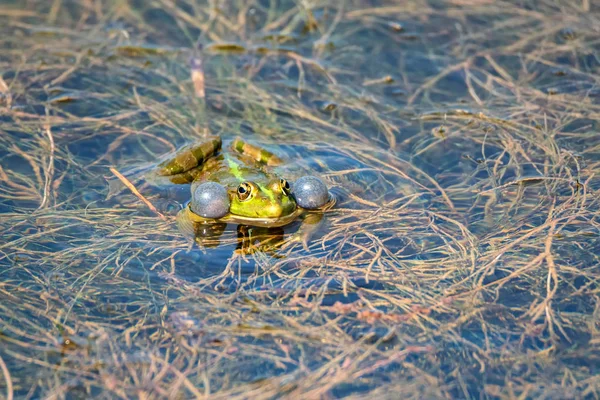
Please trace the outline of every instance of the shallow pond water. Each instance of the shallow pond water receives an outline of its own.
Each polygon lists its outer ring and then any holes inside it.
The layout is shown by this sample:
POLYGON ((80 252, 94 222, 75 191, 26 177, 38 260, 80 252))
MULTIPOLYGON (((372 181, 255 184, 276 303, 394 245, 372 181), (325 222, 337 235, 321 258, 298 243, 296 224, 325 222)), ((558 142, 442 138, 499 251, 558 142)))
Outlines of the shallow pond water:
MULTIPOLYGON (((191 1, 3 0, 0 4, 0 369, 0 396, 7 398, 373 398, 598 398, 600 344, 598 311, 600 150, 598 86, 600 13, 592 2, 455 0, 363 1, 191 1), (176 215, 189 199, 188 185, 153 185, 141 174, 178 148, 211 135, 220 135, 226 142, 238 136, 275 152, 285 160, 292 180, 301 168, 321 176, 338 199, 306 246, 292 245, 243 251, 245 228, 229 224, 213 247, 188 239, 177 228, 176 215)), ((264 233, 274 242, 284 242, 300 228, 297 223, 264 233)))

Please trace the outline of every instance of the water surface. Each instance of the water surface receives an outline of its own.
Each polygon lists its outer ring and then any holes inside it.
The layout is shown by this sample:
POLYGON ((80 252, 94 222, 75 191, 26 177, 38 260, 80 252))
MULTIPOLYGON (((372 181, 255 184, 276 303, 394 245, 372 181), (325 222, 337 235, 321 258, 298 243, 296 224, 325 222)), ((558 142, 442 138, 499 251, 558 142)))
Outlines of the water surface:
MULTIPOLYGON (((156 1, 4 1, 0 5, 0 275, 0 393, 8 398, 195 398, 364 398, 597 398, 599 353, 598 324, 598 125, 598 10, 591 2, 451 0, 445 1, 156 1), (177 229, 175 216, 188 199, 189 187, 153 187, 136 173, 180 147, 211 134, 228 141, 239 135, 286 158, 292 176, 299 166, 320 175, 339 198, 306 250, 300 245, 239 255, 238 227, 228 225, 217 247, 203 247, 186 239, 177 229), (116 179, 114 171, 122 171, 165 218, 159 216, 116 179), (191 69, 190 59, 203 60, 204 96, 191 69)), ((272 233, 285 240, 299 228, 297 223, 272 233)))

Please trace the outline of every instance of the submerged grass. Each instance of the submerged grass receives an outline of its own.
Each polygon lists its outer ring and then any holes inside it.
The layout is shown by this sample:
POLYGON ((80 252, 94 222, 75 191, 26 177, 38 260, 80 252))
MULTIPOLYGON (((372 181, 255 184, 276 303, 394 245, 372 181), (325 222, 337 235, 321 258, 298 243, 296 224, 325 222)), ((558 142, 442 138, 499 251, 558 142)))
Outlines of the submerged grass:
POLYGON ((0 9, 0 284, 0 390, 6 398, 190 398, 324 398, 350 396, 357 398, 600 398, 599 219, 598 50, 599 10, 589 1, 334 1, 79 1, 4 2, 0 9), (316 170, 339 195, 338 205, 326 215, 326 225, 306 250, 299 246, 244 255, 234 251, 239 239, 230 226, 215 249, 188 244, 175 227, 175 214, 187 189, 155 189, 136 179, 130 182, 166 218, 162 219, 114 178, 114 174, 150 164, 180 146, 203 138, 208 132, 230 139, 237 135, 267 146, 298 165, 316 170), (203 89, 188 61, 195 56, 203 59, 203 89))

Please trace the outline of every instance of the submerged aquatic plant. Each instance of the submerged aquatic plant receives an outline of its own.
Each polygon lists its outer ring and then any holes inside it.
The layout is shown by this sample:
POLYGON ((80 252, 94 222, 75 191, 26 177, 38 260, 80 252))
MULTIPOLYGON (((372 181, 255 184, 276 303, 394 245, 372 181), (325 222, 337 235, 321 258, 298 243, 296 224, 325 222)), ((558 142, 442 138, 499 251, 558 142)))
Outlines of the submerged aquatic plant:
MULTIPOLYGON (((0 9, 0 294, 0 392, 8 398, 70 397, 289 398, 356 397, 432 398, 597 397, 600 353, 598 330, 598 174, 599 168, 597 31, 600 26, 598 8, 586 1, 358 1, 124 1, 51 1, 6 2, 0 9), (155 164, 160 157, 209 134, 243 137, 277 149, 287 159, 304 161, 341 195, 338 203, 308 248, 290 246, 271 252, 237 253, 238 231, 228 226, 216 247, 202 249, 180 236, 174 215, 190 193, 184 188, 155 188, 133 178, 128 189, 114 175, 155 164)), ((270 233, 278 240, 297 227, 270 233)))

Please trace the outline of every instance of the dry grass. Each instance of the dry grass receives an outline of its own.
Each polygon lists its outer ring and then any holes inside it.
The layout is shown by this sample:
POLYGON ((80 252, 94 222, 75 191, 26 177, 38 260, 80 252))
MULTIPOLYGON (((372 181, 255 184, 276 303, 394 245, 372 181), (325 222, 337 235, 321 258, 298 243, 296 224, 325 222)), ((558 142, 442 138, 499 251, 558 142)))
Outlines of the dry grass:
POLYGON ((319 1, 85 1, 16 1, 0 7, 0 276, 0 396, 7 398, 327 398, 545 398, 600 397, 599 202, 600 149, 598 88, 600 11, 590 1, 455 1, 439 2, 319 1), (188 244, 177 230, 174 217, 182 195, 135 182, 140 198, 119 186, 109 168, 123 172, 148 164, 207 133, 243 137, 269 146, 322 175, 341 197, 337 207, 326 215, 327 224, 306 251, 300 246, 246 255, 235 254, 236 228, 227 230, 217 248, 202 249, 188 244), (202 54, 203 76, 190 68, 189 59, 202 54), (145 199, 166 216, 162 219, 139 198, 145 199))

